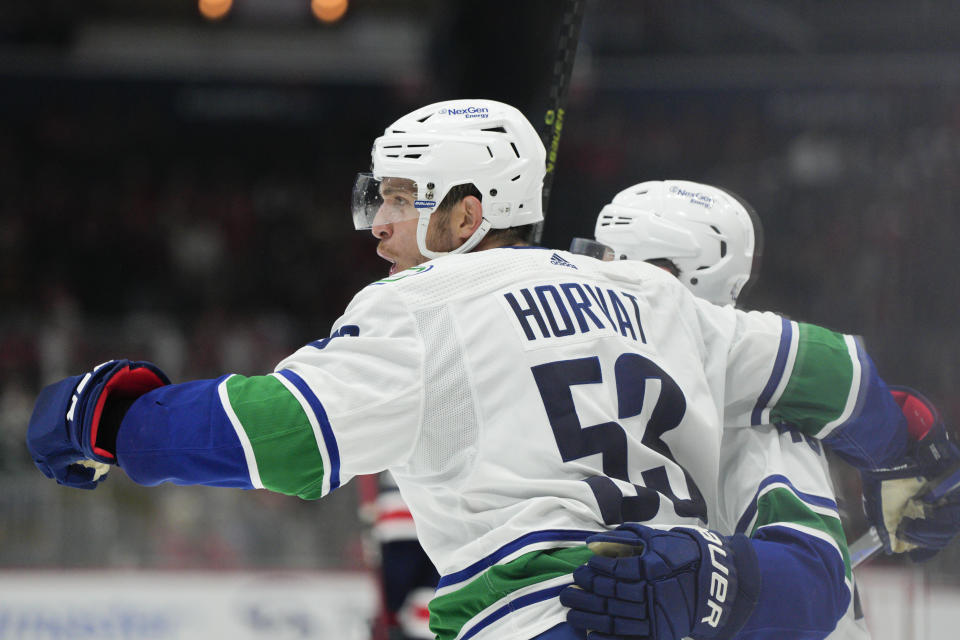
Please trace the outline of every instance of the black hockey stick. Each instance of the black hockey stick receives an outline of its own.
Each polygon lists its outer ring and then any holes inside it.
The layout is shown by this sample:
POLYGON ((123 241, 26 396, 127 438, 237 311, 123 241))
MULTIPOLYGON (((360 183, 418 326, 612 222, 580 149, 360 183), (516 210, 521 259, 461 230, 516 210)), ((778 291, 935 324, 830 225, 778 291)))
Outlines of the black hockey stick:
MULTIPOLYGON (((910 500, 918 500, 925 504, 934 504, 941 500, 953 491, 960 487, 960 466, 956 468, 937 479, 931 482, 929 486, 924 488, 923 492, 910 500)), ((883 547, 875 528, 871 527, 868 531, 849 545, 849 551, 851 567, 857 567, 878 553, 883 547)))
MULTIPOLYGON (((563 18, 554 65, 548 105, 540 129, 541 138, 546 149, 546 171, 543 184, 542 197, 542 209, 546 217, 555 169, 560 139, 564 123, 566 98, 568 92, 579 40, 579 33, 587 0, 563 0, 563 18)), ((542 236, 544 221, 536 224, 532 236, 533 244, 539 244, 542 236)))

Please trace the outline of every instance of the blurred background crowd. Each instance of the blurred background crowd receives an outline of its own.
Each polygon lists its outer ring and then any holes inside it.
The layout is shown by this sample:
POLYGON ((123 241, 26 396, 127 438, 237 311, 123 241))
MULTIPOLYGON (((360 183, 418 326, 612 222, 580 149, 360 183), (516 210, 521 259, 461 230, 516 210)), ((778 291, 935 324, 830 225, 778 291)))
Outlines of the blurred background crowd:
MULTIPOLYGON (((514 103, 538 123, 546 97, 557 26, 557 4, 548 0, 473 3, 418 0, 329 2, 246 0, 202 2, 92 0, 84 3, 50 2, 0 4, 0 471, 0 567, 355 568, 363 565, 356 491, 350 484, 319 504, 260 492, 169 487, 146 491, 116 472, 95 494, 62 490, 35 471, 22 442, 34 399, 41 386, 115 356, 155 361, 176 381, 235 373, 262 374, 302 344, 324 336, 354 293, 387 272, 370 235, 353 230, 349 207, 353 174, 368 169, 370 143, 393 119, 419 105, 449 97, 491 97, 514 103), (318 17, 320 8, 341 4, 345 12, 318 17)), ((588 1, 543 243, 565 249, 573 236, 591 236, 596 213, 617 191, 644 179, 685 178, 729 187, 754 204, 766 229, 762 276, 743 303, 863 336, 885 379, 924 389, 955 427, 960 419, 960 280, 954 272, 960 251, 960 6, 949 0, 851 0, 844 3, 699 0, 588 1)), ((840 473, 851 531, 862 533, 856 479, 840 473)), ((952 550, 926 569, 939 580, 960 582, 960 552, 952 550)))

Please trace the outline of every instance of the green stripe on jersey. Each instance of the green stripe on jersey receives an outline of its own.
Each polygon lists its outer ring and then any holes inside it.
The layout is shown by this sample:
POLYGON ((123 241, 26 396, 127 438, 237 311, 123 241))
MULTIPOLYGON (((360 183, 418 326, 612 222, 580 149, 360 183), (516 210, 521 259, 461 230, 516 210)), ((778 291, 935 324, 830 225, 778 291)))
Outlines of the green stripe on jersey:
POLYGON ((459 634, 462 627, 480 612, 519 589, 571 573, 594 555, 584 544, 573 547, 529 552, 505 564, 493 566, 456 591, 433 599, 430 604, 430 628, 439 640, 453 640, 459 634))
POLYGON ((750 536, 754 535, 759 527, 771 524, 797 524, 826 533, 835 541, 839 548, 843 559, 846 577, 850 580, 852 573, 846 538, 839 518, 815 512, 789 489, 777 486, 761 496, 758 501, 756 522, 750 536))
POLYGON ((226 384, 229 401, 252 446, 263 487, 270 490, 307 499, 316 499, 322 496, 324 465, 314 432, 306 413, 297 398, 274 376, 247 377, 236 375, 228 379, 226 384))
POLYGON ((798 323, 798 344, 796 358, 786 388, 771 411, 771 423, 785 422, 794 425, 807 435, 815 436, 830 422, 840 417, 845 408, 853 380, 854 367, 844 335, 813 325, 798 323))

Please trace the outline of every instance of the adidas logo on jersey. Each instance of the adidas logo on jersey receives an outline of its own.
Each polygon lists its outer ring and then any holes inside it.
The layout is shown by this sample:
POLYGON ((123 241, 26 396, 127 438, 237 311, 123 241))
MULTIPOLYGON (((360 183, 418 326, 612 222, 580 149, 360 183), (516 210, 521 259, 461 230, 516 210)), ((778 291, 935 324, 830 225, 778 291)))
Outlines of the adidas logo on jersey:
POLYGON ((573 264, 563 258, 556 253, 554 253, 551 257, 550 261, 553 265, 569 267, 570 268, 577 269, 577 267, 573 264))

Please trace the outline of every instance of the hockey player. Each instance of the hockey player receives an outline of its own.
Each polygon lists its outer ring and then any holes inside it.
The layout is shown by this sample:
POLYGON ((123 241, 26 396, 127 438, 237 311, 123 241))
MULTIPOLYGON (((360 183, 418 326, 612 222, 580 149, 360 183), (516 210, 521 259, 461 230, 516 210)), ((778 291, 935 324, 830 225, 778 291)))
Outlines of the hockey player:
MULTIPOLYGON (((686 180, 646 181, 623 190, 599 214, 595 229, 596 242, 578 237, 571 244, 571 252, 594 255, 602 259, 640 259, 659 266, 681 280, 694 294, 720 305, 735 305, 744 288, 757 280, 762 249, 762 226, 752 207, 738 197, 719 188, 686 180)), ((794 528, 833 542, 844 563, 854 598, 827 640, 862 640, 870 637, 859 604, 835 495, 822 447, 817 441, 783 425, 759 425, 749 429, 727 429, 723 435, 720 452, 720 482, 713 527, 726 534, 744 533, 752 538, 769 535, 774 528, 794 528)), ((820 631, 830 631, 829 622, 820 631)))
POLYGON ((748 313, 700 302, 674 278, 656 267, 632 261, 608 263, 568 253, 520 246, 526 226, 541 220, 540 198, 545 152, 531 124, 514 108, 487 100, 460 100, 429 105, 397 120, 373 145, 373 174, 360 176, 354 191, 354 222, 379 238, 378 253, 393 264, 390 276, 358 292, 328 338, 305 345, 264 376, 229 375, 173 385, 153 364, 116 360, 43 389, 26 436, 34 461, 44 474, 72 487, 95 488, 101 472, 81 462, 120 465, 131 479, 147 486, 165 482, 268 489, 305 498, 320 498, 358 474, 392 471, 413 513, 421 541, 442 576, 431 610, 431 628, 442 640, 495 638, 554 640, 583 636, 569 625, 558 596, 584 561, 599 572, 591 587, 613 586, 622 600, 610 600, 611 634, 727 639, 746 624, 752 638, 784 637, 784 619, 801 629, 813 621, 840 617, 849 601, 844 565, 831 541, 785 529, 765 540, 711 531, 707 505, 717 502, 722 426, 796 422, 806 430, 870 439, 866 456, 878 465, 901 458, 908 445, 908 421, 854 338, 768 314, 748 313), (647 553, 618 560, 594 556, 583 543, 598 536, 616 543, 642 541, 647 553))
MULTIPOLYGON (((695 295, 719 305, 735 305, 745 286, 756 281, 762 245, 762 228, 753 208, 735 194, 715 187, 682 180, 646 181, 623 190, 599 213, 595 228, 596 242, 577 238, 570 249, 610 260, 642 260, 660 266, 679 278, 695 295)), ((847 432, 828 434, 807 432, 808 436, 819 437, 862 472, 867 515, 878 532, 888 553, 910 551, 913 559, 926 560, 945 546, 960 530, 960 490, 935 506, 907 505, 908 499, 916 494, 936 471, 957 463, 957 448, 945 441, 949 438, 934 406, 918 393, 905 388, 894 391, 895 398, 916 423, 911 432, 916 436, 926 435, 927 447, 914 447, 912 452, 922 459, 900 460, 884 468, 870 459, 871 442, 851 438, 847 432), (927 460, 943 456, 945 460, 927 460)))

